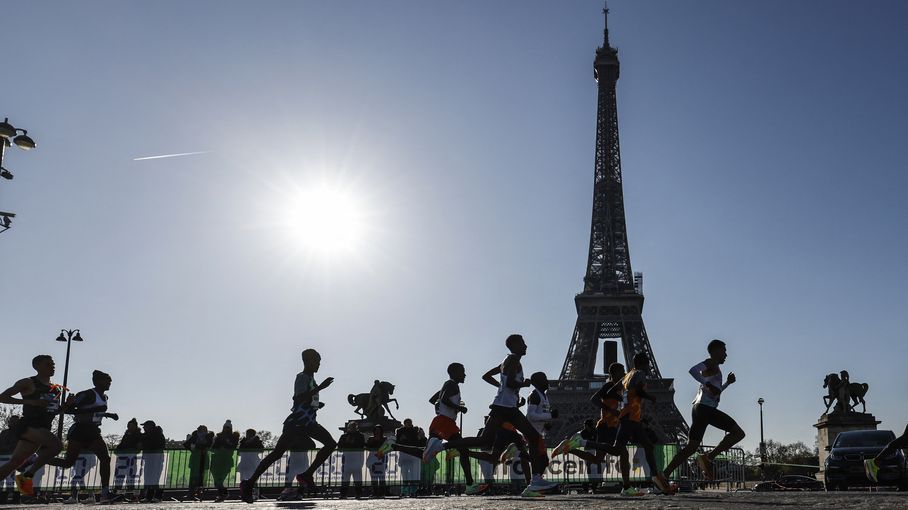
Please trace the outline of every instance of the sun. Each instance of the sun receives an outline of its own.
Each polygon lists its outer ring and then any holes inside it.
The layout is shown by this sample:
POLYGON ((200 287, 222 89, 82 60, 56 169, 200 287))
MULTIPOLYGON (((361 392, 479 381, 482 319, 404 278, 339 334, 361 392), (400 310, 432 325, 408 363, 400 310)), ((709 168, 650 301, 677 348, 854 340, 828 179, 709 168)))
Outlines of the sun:
POLYGON ((299 248, 305 251, 325 255, 339 255, 354 252, 362 244, 365 233, 365 214, 361 203, 352 192, 333 186, 323 184, 298 190, 291 198, 286 215, 287 232, 298 244, 299 248))

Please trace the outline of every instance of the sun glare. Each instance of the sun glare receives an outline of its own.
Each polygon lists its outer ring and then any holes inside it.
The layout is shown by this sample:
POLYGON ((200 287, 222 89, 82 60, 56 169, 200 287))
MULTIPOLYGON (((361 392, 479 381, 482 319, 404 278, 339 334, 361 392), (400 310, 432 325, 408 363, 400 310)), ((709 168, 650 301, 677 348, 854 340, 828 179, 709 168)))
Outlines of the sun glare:
POLYGON ((362 243, 364 232, 364 215, 360 204, 353 195, 340 189, 324 186, 300 190, 299 194, 294 197, 287 213, 289 233, 299 244, 301 248, 307 251, 328 255, 342 254, 354 251, 362 243))

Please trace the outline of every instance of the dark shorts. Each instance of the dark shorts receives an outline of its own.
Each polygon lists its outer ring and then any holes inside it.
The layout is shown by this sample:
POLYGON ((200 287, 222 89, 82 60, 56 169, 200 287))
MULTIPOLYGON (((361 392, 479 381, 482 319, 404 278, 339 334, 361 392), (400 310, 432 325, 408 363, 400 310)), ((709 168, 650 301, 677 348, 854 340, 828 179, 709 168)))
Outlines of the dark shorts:
POLYGON ((70 428, 67 434, 67 439, 71 441, 76 441, 85 445, 89 445, 98 440, 103 442, 100 427, 91 423, 75 423, 70 428))
POLYGON ((42 429, 50 431, 53 419, 53 416, 49 419, 35 420, 29 420, 22 418, 17 422, 16 426, 12 428, 16 438, 21 440, 23 436, 29 428, 42 429))
POLYGON ((702 404, 695 404, 692 409, 692 423, 690 428, 689 439, 690 442, 702 442, 705 431, 708 426, 712 426, 727 432, 731 432, 740 429, 736 421, 723 412, 714 407, 702 404))
POLYGON ((523 416, 520 410, 515 407, 506 407, 495 405, 491 405, 490 408, 489 419, 496 418, 503 422, 515 423, 523 416))
POLYGON ((601 444, 612 445, 614 444, 617 435, 618 427, 612 427, 605 425, 603 425, 596 428, 596 442, 601 444))
POLYGON ((291 429, 295 427, 302 427, 304 428, 317 423, 316 419, 317 413, 315 409, 306 409, 292 412, 284 421, 284 432, 286 433, 289 425, 291 429))
POLYGON ((315 422, 313 422, 308 425, 304 425, 297 423, 290 422, 290 423, 284 422, 282 430, 282 436, 286 435, 289 437, 298 438, 304 436, 309 438, 308 427, 315 422))
POLYGON ((526 450, 527 445, 522 435, 513 430, 501 429, 496 433, 493 445, 493 451, 498 452, 503 452, 512 442, 518 449, 522 451, 526 450))
POLYGON ((620 447, 626 446, 629 442, 633 442, 638 445, 649 440, 646 429, 641 422, 625 418, 621 420, 615 436, 615 446, 620 447))

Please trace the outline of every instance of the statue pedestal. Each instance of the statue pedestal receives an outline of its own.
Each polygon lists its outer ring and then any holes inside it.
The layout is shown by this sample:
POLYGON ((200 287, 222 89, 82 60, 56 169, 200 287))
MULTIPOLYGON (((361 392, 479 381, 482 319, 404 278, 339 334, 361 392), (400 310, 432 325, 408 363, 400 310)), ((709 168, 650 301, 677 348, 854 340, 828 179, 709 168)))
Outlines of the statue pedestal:
POLYGON ((820 470, 817 477, 818 481, 824 481, 824 471, 825 461, 829 454, 827 448, 831 446, 840 432, 856 430, 876 430, 877 426, 880 422, 871 414, 867 413, 856 413, 841 413, 823 414, 814 426, 818 429, 818 438, 819 462, 820 470))
POLYGON ((363 434, 366 438, 371 437, 373 428, 376 424, 381 425, 385 436, 393 436, 396 430, 404 425, 399 421, 393 420, 383 415, 379 420, 367 419, 356 419, 347 421, 344 426, 344 427, 339 430, 345 431, 348 425, 353 422, 357 423, 359 432, 363 434))

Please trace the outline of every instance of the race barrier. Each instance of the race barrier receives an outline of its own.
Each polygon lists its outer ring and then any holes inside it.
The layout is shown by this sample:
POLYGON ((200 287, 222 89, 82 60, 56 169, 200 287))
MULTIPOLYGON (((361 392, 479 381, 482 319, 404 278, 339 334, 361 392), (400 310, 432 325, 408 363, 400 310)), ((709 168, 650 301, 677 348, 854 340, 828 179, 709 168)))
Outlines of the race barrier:
MULTIPOLYGON (((225 488, 236 488, 241 480, 248 478, 259 462, 270 450, 243 451, 225 450, 192 451, 183 449, 171 449, 161 452, 111 452, 111 487, 116 490, 132 491, 150 487, 172 490, 216 487, 218 480, 225 488)), ((323 487, 340 487, 342 483, 359 482, 366 486, 455 486, 464 484, 463 473, 458 458, 446 459, 444 451, 429 463, 423 463, 420 458, 394 451, 379 457, 373 451, 337 451, 313 474, 316 484, 323 487)), ((589 464, 571 455, 550 456, 550 462, 545 475, 546 479, 565 484, 590 485, 621 482, 617 457, 609 456, 600 464, 589 464)), ((64 469, 46 465, 34 477, 35 490, 50 492, 67 492, 73 488, 96 489, 100 487, 97 459, 93 454, 82 454, 72 468, 64 469)), ((257 483, 261 487, 281 487, 294 485, 295 476, 308 468, 317 451, 313 450, 287 453, 265 471, 257 483)), ((472 474, 477 482, 520 485, 525 477, 518 457, 509 462, 494 466, 471 458, 472 474)), ((729 490, 744 485, 744 451, 734 447, 714 461, 715 482, 725 483, 729 490)), ((650 477, 642 451, 630 445, 631 479, 636 483, 649 481, 650 477)), ((700 484, 705 482, 692 459, 681 466, 673 478, 700 484)), ((655 449, 656 462, 663 467, 679 449, 679 445, 658 445, 655 449)), ((0 481, 0 490, 15 490, 14 477, 0 481)), ((0 463, 6 462, 10 456, 0 454, 0 463)))

